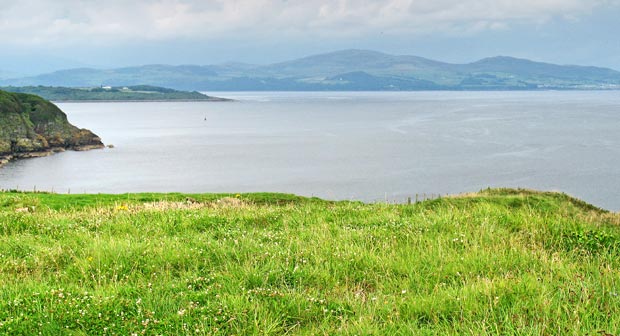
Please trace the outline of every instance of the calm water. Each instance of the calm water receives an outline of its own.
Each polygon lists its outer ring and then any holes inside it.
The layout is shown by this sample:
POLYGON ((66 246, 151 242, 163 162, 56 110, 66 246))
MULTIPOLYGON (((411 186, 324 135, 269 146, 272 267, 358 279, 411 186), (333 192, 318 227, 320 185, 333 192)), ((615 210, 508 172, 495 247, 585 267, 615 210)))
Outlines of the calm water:
POLYGON ((620 92, 509 92, 473 93, 440 92, 436 93, 222 93, 218 95, 240 100, 234 103, 59 103, 74 124, 91 129, 116 148, 81 153, 69 152, 48 157, 14 162, 0 170, 0 188, 14 188, 95 193, 100 192, 112 193, 149 191, 214 192, 274 191, 341 199, 403 201, 408 196, 426 193, 457 193, 502 186, 564 191, 608 209, 620 210, 620 92))

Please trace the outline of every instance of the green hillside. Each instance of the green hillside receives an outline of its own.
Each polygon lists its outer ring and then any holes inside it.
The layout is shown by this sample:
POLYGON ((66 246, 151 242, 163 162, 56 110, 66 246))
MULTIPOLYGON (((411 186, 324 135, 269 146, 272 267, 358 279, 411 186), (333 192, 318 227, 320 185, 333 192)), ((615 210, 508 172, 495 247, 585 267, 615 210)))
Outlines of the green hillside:
POLYGON ((480 193, 405 205, 332 202, 275 194, 213 195, 149 194, 101 195, 73 195, 0 193, 0 334, 23 335, 38 331, 45 335, 340 335, 611 335, 620 333, 620 217, 562 194, 514 190, 487 190, 480 193))
POLYGON ((35 95, 15 93, 0 91, 0 167, 12 158, 28 157, 46 155, 54 151, 59 151, 67 149, 80 150, 103 147, 101 140, 89 130, 77 128, 69 123, 65 114, 55 105, 35 95))

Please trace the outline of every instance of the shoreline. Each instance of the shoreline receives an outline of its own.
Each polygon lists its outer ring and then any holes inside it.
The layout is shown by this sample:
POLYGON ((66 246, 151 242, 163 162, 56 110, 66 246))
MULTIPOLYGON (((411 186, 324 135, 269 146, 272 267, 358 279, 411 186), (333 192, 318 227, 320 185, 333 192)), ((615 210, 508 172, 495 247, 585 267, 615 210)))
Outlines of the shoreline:
POLYGON ((97 102, 108 103, 117 103, 148 102, 210 102, 237 102, 233 99, 225 98, 214 97, 209 99, 148 99, 144 100, 136 99, 118 99, 120 100, 112 99, 100 99, 102 100, 94 99, 88 99, 80 100, 82 99, 72 100, 50 100, 54 103, 93 103, 97 102))
POLYGON ((102 144, 103 145, 89 145, 77 146, 69 148, 57 147, 50 148, 44 151, 38 151, 18 153, 0 154, 0 169, 9 163, 13 161, 24 159, 38 158, 50 156, 55 154, 64 152, 68 150, 78 152, 87 151, 106 148, 106 146, 102 144))

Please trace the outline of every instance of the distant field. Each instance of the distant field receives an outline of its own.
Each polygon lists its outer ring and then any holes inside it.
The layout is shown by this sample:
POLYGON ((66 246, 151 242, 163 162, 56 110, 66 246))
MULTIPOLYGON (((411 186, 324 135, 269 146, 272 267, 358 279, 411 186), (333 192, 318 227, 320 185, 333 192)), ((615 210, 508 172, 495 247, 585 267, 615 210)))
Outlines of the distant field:
POLYGON ((20 93, 25 93, 37 95, 45 99, 55 101, 227 101, 224 99, 210 96, 197 92, 181 91, 160 87, 144 85, 121 87, 96 87, 78 88, 56 87, 46 86, 2 87, 1 89, 11 92, 20 93))
POLYGON ((0 334, 23 335, 97 335, 253 334, 350 335, 444 335, 455 334, 480 335, 517 334, 548 335, 601 335, 620 334, 620 217, 562 194, 504 189, 407 205, 332 202, 280 194, 199 194, 64 195, 0 192, 0 334))

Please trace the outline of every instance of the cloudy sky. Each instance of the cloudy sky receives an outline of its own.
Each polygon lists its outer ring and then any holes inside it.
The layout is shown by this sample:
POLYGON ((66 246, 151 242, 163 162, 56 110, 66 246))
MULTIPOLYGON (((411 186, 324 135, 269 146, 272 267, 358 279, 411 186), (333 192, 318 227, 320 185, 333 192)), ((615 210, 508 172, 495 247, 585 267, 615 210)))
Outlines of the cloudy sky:
POLYGON ((153 63, 182 64, 211 64, 232 61, 255 63, 269 63, 324 52, 351 48, 375 50, 398 54, 412 54, 450 62, 469 62, 486 56, 507 55, 564 64, 598 65, 620 69, 620 0, 255 0, 0 0, 0 32, 2 48, 0 55, 0 73, 32 73, 77 66, 112 67, 153 63))

